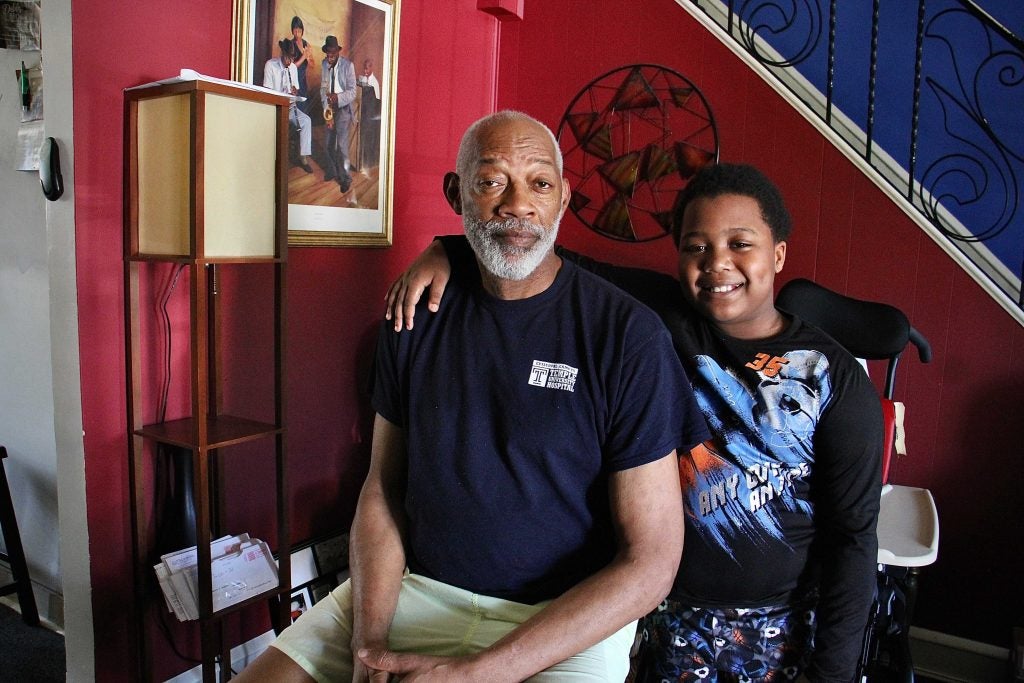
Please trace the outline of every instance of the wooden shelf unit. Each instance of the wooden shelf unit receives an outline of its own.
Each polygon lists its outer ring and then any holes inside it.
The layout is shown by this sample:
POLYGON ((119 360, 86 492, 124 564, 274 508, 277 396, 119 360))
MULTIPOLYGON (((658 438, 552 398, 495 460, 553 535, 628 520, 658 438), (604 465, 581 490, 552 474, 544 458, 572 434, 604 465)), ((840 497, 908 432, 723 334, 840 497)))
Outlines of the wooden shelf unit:
POLYGON ((273 626, 278 631, 290 622, 290 530, 287 508, 284 389, 284 362, 287 225, 286 169, 288 129, 288 98, 228 83, 193 80, 125 90, 124 267, 130 498, 132 516, 138 679, 152 680, 152 649, 147 630, 153 608, 163 609, 162 598, 153 588, 154 540, 150 536, 153 490, 147 479, 159 443, 191 450, 198 564, 199 620, 203 681, 215 681, 218 661, 221 681, 230 679, 230 644, 225 637, 224 617, 258 601, 269 600, 273 626), (273 439, 276 543, 279 568, 277 588, 216 612, 212 608, 211 541, 223 533, 241 531, 224 529, 221 485, 224 460, 232 457, 232 447, 265 439, 273 439), (232 350, 221 343, 223 322, 240 322, 220 302, 216 292, 217 270, 262 263, 272 270, 273 344, 273 423, 223 412, 220 358, 232 350), (190 416, 152 424, 153 415, 144 416, 144 397, 157 394, 143 367, 142 283, 159 264, 177 264, 189 272, 189 378, 190 416))

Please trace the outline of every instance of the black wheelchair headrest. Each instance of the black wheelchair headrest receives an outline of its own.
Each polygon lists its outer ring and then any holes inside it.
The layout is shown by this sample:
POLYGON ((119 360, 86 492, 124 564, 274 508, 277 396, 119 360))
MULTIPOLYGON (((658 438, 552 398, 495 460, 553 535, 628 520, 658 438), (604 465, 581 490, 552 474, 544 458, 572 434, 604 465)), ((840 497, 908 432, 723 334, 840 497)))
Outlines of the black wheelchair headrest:
POLYGON ((888 304, 855 299, 835 292, 806 279, 796 279, 786 283, 781 289, 776 299, 777 307, 822 329, 858 358, 873 360, 891 359, 899 356, 911 339, 911 327, 909 321, 902 311, 888 304))

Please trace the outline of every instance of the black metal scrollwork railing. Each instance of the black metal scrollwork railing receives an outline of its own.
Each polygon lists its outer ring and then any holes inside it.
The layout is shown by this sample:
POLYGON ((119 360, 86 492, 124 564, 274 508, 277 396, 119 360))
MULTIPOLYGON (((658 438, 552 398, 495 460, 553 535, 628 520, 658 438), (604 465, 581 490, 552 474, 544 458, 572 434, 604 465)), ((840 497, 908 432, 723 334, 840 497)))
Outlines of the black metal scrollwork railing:
POLYGON ((835 0, 675 0, 747 56, 780 91, 796 98, 866 172, 871 173, 896 201, 982 284, 1017 320, 1024 324, 1024 100, 1024 41, 971 0, 923 0, 896 2, 839 2, 835 0))

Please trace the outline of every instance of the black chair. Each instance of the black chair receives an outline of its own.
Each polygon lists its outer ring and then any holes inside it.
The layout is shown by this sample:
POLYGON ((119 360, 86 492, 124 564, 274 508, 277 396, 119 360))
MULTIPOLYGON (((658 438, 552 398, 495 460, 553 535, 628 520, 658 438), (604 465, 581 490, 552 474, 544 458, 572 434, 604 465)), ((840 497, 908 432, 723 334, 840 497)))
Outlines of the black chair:
POLYGON ((784 284, 776 299, 776 306, 822 329, 859 359, 887 361, 885 387, 881 399, 885 424, 882 472, 882 497, 878 529, 879 552, 876 596, 864 635, 859 679, 865 681, 914 681, 913 668, 908 639, 910 622, 914 605, 919 567, 935 562, 938 546, 938 519, 931 493, 924 489, 888 484, 889 463, 898 438, 902 441, 902 406, 893 401, 896 366, 908 343, 916 346, 921 363, 931 361, 931 349, 926 339, 912 327, 902 311, 888 304, 860 300, 845 296, 805 279, 797 279, 784 284))
POLYGON ((7 458, 7 450, 0 445, 0 527, 7 552, 0 552, 0 559, 9 563, 13 582, 0 587, 0 596, 17 592, 22 618, 29 626, 40 626, 39 617, 32 589, 21 539, 18 528, 3 461, 7 458))

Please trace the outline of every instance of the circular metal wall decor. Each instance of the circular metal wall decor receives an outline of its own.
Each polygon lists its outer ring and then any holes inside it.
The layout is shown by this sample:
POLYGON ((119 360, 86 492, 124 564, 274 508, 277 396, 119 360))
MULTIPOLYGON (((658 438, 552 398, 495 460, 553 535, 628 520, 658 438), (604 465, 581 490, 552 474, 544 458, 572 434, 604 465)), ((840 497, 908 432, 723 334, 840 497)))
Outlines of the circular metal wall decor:
POLYGON ((571 210, 588 228, 606 237, 623 241, 644 242, 670 235, 678 210, 678 195, 698 168, 718 160, 718 134, 709 104, 694 84, 676 71, 654 64, 635 64, 618 68, 591 81, 572 101, 561 120, 557 133, 564 157, 564 172, 572 187, 571 210))

